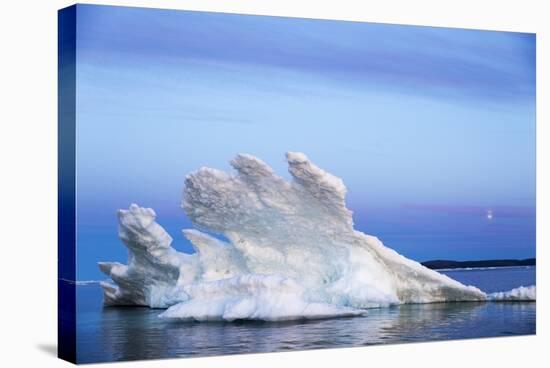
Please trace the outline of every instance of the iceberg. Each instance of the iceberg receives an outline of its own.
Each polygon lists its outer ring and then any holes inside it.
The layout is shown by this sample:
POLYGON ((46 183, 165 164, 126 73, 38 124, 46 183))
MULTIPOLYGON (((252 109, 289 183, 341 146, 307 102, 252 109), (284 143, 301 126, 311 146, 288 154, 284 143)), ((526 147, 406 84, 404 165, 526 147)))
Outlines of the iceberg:
POLYGON ((536 287, 533 285, 527 287, 523 286, 518 287, 508 291, 502 292, 497 292, 488 294, 488 299, 492 301, 536 301, 536 287))
POLYGON ((98 266, 113 282, 102 282, 105 305, 136 305, 167 309, 159 315, 163 318, 198 321, 256 319, 269 321, 363 315, 367 309, 406 303, 503 300, 504 296, 487 295, 476 287, 464 285, 401 255, 386 246, 378 239, 354 229, 352 213, 345 205, 346 188, 342 180, 316 167, 303 153, 287 152, 286 157, 292 181, 278 177, 271 167, 256 157, 240 153, 230 162, 236 173, 230 173, 210 168, 202 168, 186 176, 181 206, 196 228, 182 231, 195 250, 193 254, 180 253, 171 247, 172 238, 157 222, 154 210, 133 204, 126 210, 118 210, 119 236, 128 249, 128 263, 102 262, 98 266), (214 237, 212 233, 223 235, 227 242, 214 237))

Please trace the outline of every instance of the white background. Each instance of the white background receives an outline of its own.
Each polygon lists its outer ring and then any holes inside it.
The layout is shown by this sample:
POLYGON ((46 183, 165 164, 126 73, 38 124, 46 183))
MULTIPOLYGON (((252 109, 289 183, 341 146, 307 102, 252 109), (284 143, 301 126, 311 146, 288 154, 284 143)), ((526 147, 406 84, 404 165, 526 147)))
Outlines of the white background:
MULTIPOLYGON (((0 366, 56 367, 70 365, 55 358, 56 340, 56 270, 57 250, 56 219, 57 191, 56 166, 57 10, 73 3, 59 0, 17 1, 2 1, 1 9, 0 78, 1 97, 0 114, 0 366)), ((337 0, 327 2, 298 0, 214 1, 173 1, 96 1, 101 4, 128 5, 334 19, 531 32, 537 32, 537 289, 537 336, 383 346, 286 353, 246 355, 223 357, 118 363, 130 367, 212 367, 220 365, 246 367, 275 367, 291 365, 348 366, 406 365, 436 367, 477 367, 482 365, 512 367, 535 367, 547 365, 549 347, 548 282, 549 200, 549 130, 547 125, 549 97, 548 93, 549 43, 548 11, 544 9, 545 1, 433 0, 386 1, 380 2, 337 0)))

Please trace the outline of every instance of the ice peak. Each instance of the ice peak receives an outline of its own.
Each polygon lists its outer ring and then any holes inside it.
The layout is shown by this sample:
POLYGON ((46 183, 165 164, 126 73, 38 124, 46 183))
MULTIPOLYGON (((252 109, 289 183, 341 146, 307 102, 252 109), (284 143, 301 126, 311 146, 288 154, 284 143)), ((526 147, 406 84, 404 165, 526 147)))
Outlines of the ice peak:
POLYGON ((300 152, 295 152, 289 151, 285 154, 287 161, 289 164, 294 163, 302 163, 309 162, 308 158, 304 153, 300 152))
POLYGON ((249 178, 258 179, 264 177, 270 177, 274 175, 273 169, 263 161, 251 155, 247 154, 239 153, 234 159, 230 161, 231 164, 238 172, 243 178, 249 178))

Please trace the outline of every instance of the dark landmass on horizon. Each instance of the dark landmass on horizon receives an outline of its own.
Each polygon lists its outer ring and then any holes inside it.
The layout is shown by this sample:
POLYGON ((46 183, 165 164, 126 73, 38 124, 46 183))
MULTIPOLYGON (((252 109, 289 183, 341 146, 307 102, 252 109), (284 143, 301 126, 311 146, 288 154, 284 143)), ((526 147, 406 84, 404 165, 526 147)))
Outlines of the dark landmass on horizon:
POLYGON ((536 265, 536 258, 529 258, 527 259, 500 259, 490 260, 468 261, 439 260, 433 260, 422 262, 421 264, 431 269, 444 269, 467 268, 496 267, 528 266, 536 265))

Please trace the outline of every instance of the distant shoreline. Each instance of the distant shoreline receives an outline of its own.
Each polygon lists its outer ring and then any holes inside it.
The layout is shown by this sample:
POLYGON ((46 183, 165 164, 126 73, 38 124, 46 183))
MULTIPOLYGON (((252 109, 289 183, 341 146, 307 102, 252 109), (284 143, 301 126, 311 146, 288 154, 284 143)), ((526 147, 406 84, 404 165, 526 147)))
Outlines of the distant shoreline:
MULTIPOLYGON (((431 269, 445 271, 449 270, 493 268, 519 267, 522 266, 536 266, 536 258, 530 258, 526 259, 508 259, 490 260, 468 261, 438 260, 433 260, 421 262, 422 265, 431 269)), ((76 280, 76 281, 64 279, 60 279, 58 280, 73 284, 80 285, 98 284, 101 282, 108 282, 110 279, 98 280, 76 280)))
POLYGON ((493 268, 502 267, 529 266, 536 266, 536 258, 529 258, 527 259, 500 259, 490 260, 468 261, 439 260, 433 260, 422 262, 421 264, 431 269, 453 269, 476 268, 485 268, 489 267, 493 268))

